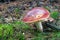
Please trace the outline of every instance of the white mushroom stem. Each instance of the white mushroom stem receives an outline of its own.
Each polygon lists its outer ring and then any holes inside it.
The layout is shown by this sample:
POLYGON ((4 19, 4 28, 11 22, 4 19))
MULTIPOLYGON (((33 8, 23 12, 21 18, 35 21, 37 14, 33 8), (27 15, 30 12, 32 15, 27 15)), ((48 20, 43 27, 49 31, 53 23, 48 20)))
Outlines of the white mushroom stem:
POLYGON ((41 22, 36 22, 35 24, 39 30, 41 30, 43 33, 43 27, 41 22))

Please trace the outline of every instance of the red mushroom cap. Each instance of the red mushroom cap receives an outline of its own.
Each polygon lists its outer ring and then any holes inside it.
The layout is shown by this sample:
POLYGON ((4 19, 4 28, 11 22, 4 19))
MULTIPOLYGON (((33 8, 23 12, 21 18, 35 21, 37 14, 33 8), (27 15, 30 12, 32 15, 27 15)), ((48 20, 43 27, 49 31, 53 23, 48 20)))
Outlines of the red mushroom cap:
POLYGON ((50 15, 49 11, 44 8, 39 7, 35 7, 37 8, 34 8, 30 11, 24 16, 23 21, 26 23, 30 23, 38 21, 43 20, 49 17, 50 15))

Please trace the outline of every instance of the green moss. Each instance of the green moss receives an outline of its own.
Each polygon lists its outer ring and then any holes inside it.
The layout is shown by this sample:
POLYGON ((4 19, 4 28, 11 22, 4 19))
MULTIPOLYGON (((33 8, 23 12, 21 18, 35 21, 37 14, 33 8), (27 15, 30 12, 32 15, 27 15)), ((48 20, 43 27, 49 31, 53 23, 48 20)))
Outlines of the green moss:
POLYGON ((20 10, 19 8, 15 8, 14 12, 18 13, 20 10))
POLYGON ((14 23, 2 24, 0 24, 0 39, 3 40, 25 40, 25 34, 22 33, 28 32, 31 33, 33 37, 31 40, 48 40, 46 39, 51 40, 55 40, 60 38, 60 32, 53 32, 41 33, 40 31, 36 30, 34 30, 30 29, 32 30, 28 29, 31 28, 30 26, 25 23, 21 21, 15 21, 14 23), (21 29, 22 29, 22 30, 21 31, 21 29), (23 30, 25 31, 22 31, 23 30), (28 31, 28 30, 29 30, 30 31, 28 31))
POLYGON ((57 19, 59 15, 59 12, 55 11, 51 13, 51 17, 55 19, 57 19))
POLYGON ((13 26, 23 29, 29 29, 31 27, 25 23, 21 21, 16 21, 12 24, 15 24, 13 26))
POLYGON ((21 21, 15 21, 14 23, 10 23, 6 24, 7 23, 3 24, 0 24, 0 39, 4 40, 18 40, 16 39, 21 40, 25 40, 25 37, 21 31, 24 30, 26 30, 30 27, 28 25, 21 21), (22 29, 23 30, 18 30, 18 29, 22 29), (2 38, 3 38, 4 39, 2 39, 2 38))

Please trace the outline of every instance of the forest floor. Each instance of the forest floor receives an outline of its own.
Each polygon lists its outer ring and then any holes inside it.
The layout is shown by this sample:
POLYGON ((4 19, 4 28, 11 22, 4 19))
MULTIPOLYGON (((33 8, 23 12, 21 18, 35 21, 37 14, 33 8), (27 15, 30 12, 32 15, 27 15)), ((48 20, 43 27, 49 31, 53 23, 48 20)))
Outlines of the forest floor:
MULTIPOLYGON (((60 40, 60 32, 55 30, 48 32, 50 31, 45 32, 41 32, 38 30, 34 29, 34 27, 31 27, 31 25, 23 23, 24 22, 21 22, 24 15, 30 10, 35 7, 43 7, 50 11, 50 13, 55 12, 55 11, 60 12, 59 8, 60 6, 58 2, 59 1, 47 1, 49 0, 46 1, 42 0, 44 1, 40 0, 41 1, 37 0, 33 1, 35 0, 30 1, 32 0, 26 1, 28 0, 24 1, 19 1, 11 2, 8 4, 4 3, 0 3, 0 31, 1 35, 0 33, 0 39, 2 40, 60 40), (3 39, 3 38, 4 38, 5 39, 3 39)), ((60 20, 59 21, 58 23, 60 23, 60 20)), ((60 17, 58 18, 60 19, 60 17)))

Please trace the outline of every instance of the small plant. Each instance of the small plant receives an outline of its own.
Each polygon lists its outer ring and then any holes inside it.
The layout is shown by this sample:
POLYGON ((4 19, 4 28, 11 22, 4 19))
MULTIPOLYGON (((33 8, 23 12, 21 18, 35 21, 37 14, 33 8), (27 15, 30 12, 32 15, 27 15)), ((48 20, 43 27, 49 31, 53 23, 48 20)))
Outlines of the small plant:
POLYGON ((19 8, 15 8, 14 12, 17 13, 21 10, 19 8))
POLYGON ((51 17, 55 19, 57 19, 59 15, 59 12, 55 11, 51 13, 51 17))

